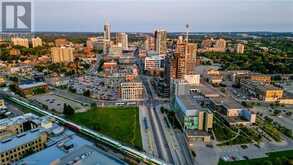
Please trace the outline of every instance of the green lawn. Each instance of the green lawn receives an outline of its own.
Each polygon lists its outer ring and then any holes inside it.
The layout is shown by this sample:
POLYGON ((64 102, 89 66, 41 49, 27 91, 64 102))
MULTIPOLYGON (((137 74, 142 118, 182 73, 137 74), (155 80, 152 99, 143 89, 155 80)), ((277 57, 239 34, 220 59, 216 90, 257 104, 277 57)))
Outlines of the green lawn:
POLYGON ((291 150, 287 151, 275 152, 267 153, 268 157, 264 158, 254 159, 249 160, 245 160, 230 162, 226 162, 222 160, 220 160, 218 165, 292 165, 293 163, 293 150, 291 150))
POLYGON ((87 111, 89 112, 78 113, 68 118, 72 121, 85 126, 92 129, 96 130, 98 132, 102 133, 122 142, 139 149, 142 149, 142 145, 141 138, 139 122, 139 112, 137 107, 109 107, 105 108, 97 108, 87 111))

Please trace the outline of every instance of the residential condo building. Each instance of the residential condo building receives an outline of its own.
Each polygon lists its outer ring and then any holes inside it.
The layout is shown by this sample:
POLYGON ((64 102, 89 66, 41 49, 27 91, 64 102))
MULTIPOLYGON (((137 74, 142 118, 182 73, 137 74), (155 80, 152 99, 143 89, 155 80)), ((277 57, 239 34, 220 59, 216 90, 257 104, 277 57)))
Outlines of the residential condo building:
POLYGON ((73 53, 73 48, 69 47, 53 47, 52 49, 51 47, 51 51, 52 59, 53 63, 60 63, 73 62, 74 58, 73 53))
POLYGON ((166 30, 162 29, 157 29, 157 31, 156 29, 154 33, 155 39, 155 48, 156 52, 158 52, 160 54, 166 54, 167 50, 167 34, 166 30))
POLYGON ((33 48, 37 47, 41 47, 42 45, 42 39, 38 37, 34 38, 32 38, 32 46, 33 48))
POLYGON ((25 38, 11 38, 11 41, 14 46, 23 46, 24 47, 29 48, 29 40, 25 38))

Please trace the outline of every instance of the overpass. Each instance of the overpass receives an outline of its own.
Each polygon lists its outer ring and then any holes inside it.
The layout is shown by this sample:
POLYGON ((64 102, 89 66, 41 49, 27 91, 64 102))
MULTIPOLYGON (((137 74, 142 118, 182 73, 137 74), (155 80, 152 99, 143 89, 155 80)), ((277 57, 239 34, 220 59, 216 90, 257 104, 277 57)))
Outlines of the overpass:
POLYGON ((65 126, 70 128, 75 131, 81 133, 90 137, 104 144, 106 144, 110 146, 131 157, 135 158, 144 162, 148 164, 153 164, 164 165, 167 163, 163 161, 147 154, 143 152, 138 151, 132 148, 122 144, 121 143, 110 138, 102 134, 82 126, 76 124, 65 119, 55 115, 43 110, 20 99, 15 97, 16 96, 11 96, 6 93, 5 98, 21 106, 29 109, 33 111, 42 115, 45 115, 53 118, 65 126))

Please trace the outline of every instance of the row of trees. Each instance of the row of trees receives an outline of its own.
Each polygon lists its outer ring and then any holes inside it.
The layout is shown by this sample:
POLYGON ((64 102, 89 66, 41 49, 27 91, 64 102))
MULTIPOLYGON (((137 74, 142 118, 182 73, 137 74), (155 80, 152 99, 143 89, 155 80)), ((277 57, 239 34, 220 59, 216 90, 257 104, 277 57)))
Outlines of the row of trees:
POLYGON ((223 64, 223 69, 232 70, 237 70, 242 69, 254 71, 262 73, 277 73, 288 74, 293 73, 293 70, 289 68, 293 68, 293 60, 292 62, 293 54, 293 48, 289 48, 291 46, 293 47, 293 43, 288 40, 260 40, 261 45, 255 46, 256 41, 250 41, 246 46, 246 50, 244 54, 238 54, 230 52, 220 53, 222 52, 207 52, 202 55, 212 60, 217 63, 223 64), (258 48, 262 46, 270 49, 267 51, 263 51, 258 48), (272 44, 277 42, 277 45, 272 44))
POLYGON ((243 54, 226 53, 212 52, 207 52, 209 53, 204 53, 204 56, 213 60, 214 62, 223 64, 223 69, 232 70, 237 70, 242 69, 254 71, 262 73, 279 73, 288 74, 293 73, 293 70, 289 68, 293 68, 293 62, 290 62, 290 59, 286 57, 282 57, 282 55, 266 55, 261 53, 253 52, 255 53, 243 54))

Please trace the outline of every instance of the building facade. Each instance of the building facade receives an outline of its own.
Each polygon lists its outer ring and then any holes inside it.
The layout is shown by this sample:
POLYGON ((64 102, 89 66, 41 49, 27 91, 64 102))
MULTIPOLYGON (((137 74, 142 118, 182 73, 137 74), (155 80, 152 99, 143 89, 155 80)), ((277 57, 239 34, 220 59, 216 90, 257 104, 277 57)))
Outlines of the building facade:
POLYGON ((32 46, 33 48, 37 47, 41 47, 42 45, 42 39, 38 37, 34 38, 32 38, 32 46))
POLYGON ((57 38, 59 39, 55 39, 54 43, 55 41, 55 46, 58 47, 66 46, 69 42, 68 43, 67 39, 63 38, 57 38))
POLYGON ((14 137, 11 137, 1 142, 0 155, 0 164, 3 165, 9 165, 13 162, 15 162, 19 160, 25 156, 41 150, 45 148, 46 144, 48 141, 48 133, 36 129, 22 134, 20 134, 14 137))
POLYGON ((163 69, 163 66, 164 58, 160 56, 152 56, 150 57, 146 57, 145 60, 145 65, 144 69, 147 70, 158 70, 163 69))
POLYGON ((157 29, 157 31, 156 29, 154 33, 155 39, 155 48, 156 52, 158 52, 160 54, 166 54, 167 50, 167 32, 165 30, 161 29, 157 29))
POLYGON ((111 39, 111 26, 108 21, 109 20, 106 20, 104 26, 104 40, 106 41, 110 41, 111 39))
POLYGON ((182 42, 184 43, 178 44, 177 43, 176 48, 175 53, 171 56, 170 69, 170 75, 172 79, 181 79, 185 76, 184 75, 192 74, 193 72, 194 66, 196 62, 196 54, 197 48, 196 44, 192 43, 182 42))
POLYGON ((11 41, 14 46, 22 46, 28 48, 29 48, 29 43, 28 39, 24 38, 11 38, 11 41))
POLYGON ((54 63, 62 63, 73 62, 74 60, 73 52, 73 48, 69 47, 53 47, 52 49, 51 47, 51 51, 52 61, 54 63))
POLYGON ((244 44, 238 43, 236 46, 236 53, 241 54, 245 53, 244 52, 244 48, 245 48, 244 44))
POLYGON ((128 48, 128 35, 126 33, 122 32, 118 32, 116 35, 116 43, 117 45, 121 45, 123 50, 127 50, 128 48))
POLYGON ((199 102, 188 95, 183 95, 179 96, 176 96, 174 108, 175 112, 176 110, 176 115, 188 138, 190 140, 201 138, 206 142, 210 142, 210 136, 209 132, 212 130, 213 126, 213 113, 206 108, 202 107, 199 102))
POLYGON ((34 83, 25 84, 21 84, 17 86, 18 89, 20 93, 24 96, 28 96, 37 94, 42 93, 44 93, 48 91, 48 84, 43 82, 32 82, 34 83))
POLYGON ((258 81, 250 80, 246 79, 242 79, 241 81, 240 79, 240 85, 242 89, 243 90, 248 93, 260 99, 261 100, 268 102, 272 102, 277 101, 281 98, 283 97, 283 93, 284 93, 283 89, 276 87, 270 84, 262 83, 258 81))
POLYGON ((145 43, 144 41, 145 49, 148 50, 146 51, 155 50, 155 38, 151 36, 146 36, 145 39, 145 43))
POLYGON ((144 99, 144 87, 142 83, 143 82, 123 82, 125 83, 121 83, 120 88, 121 99, 124 101, 140 101, 144 99))

